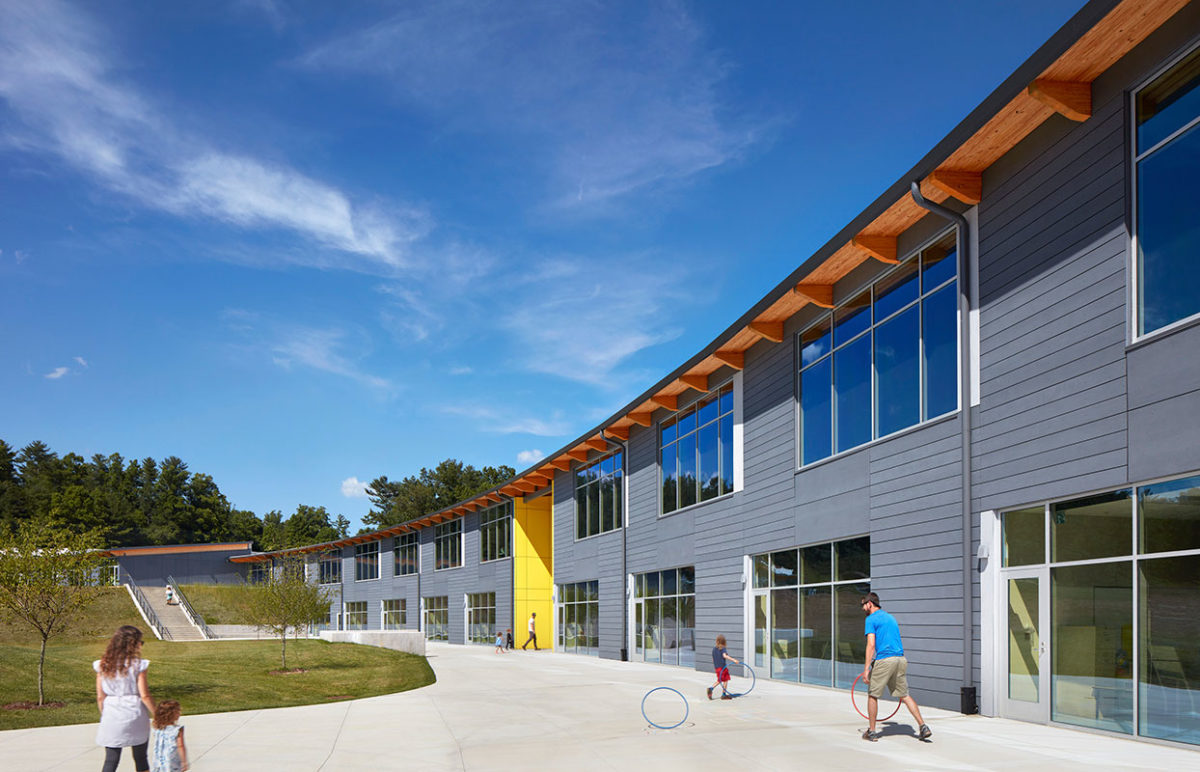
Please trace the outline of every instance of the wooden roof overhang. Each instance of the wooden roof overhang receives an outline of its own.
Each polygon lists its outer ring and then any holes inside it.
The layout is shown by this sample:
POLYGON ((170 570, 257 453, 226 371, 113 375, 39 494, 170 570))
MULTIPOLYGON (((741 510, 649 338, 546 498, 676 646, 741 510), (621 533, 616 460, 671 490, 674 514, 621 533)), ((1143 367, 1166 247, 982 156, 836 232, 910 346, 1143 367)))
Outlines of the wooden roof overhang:
MULTIPOLYGON (((708 392, 714 373, 744 369, 746 352, 758 343, 783 344, 785 323, 806 307, 833 308, 835 284, 868 260, 887 265, 899 262, 898 237, 929 214, 908 195, 911 181, 919 181, 922 195, 938 204, 953 199, 968 207, 982 200, 982 175, 989 167, 1055 114, 1079 122, 1091 117, 1091 83, 1189 2, 1185 0, 1094 0, 1088 3, 909 171, 708 346, 597 427, 496 488, 401 526, 408 531, 440 523, 504 500, 538 493, 552 484, 554 474, 621 446, 635 426, 650 427, 657 410, 675 411, 687 391, 708 392)), ((399 526, 318 546, 329 549, 394 534, 399 526)), ((232 558, 236 563, 269 558, 269 554, 232 558)))

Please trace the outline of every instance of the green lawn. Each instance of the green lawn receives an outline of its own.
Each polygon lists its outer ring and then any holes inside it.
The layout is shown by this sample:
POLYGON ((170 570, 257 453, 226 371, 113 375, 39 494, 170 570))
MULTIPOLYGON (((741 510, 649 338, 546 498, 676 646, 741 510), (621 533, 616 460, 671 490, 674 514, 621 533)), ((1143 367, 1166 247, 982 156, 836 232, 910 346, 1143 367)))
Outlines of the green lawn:
MULTIPOLYGON (((279 669, 279 641, 159 642, 151 636, 142 653, 152 663, 147 675, 154 699, 179 699, 185 715, 202 713, 300 705, 399 692, 431 684, 436 680, 425 658, 375 647, 310 640, 288 641, 288 668, 305 668, 307 672, 272 676, 269 671, 279 669)), ((123 589, 106 590, 72 635, 49 643, 46 666, 46 700, 67 702, 64 708, 35 710, 0 710, 0 730, 98 721, 91 662, 99 658, 113 629, 129 622, 149 632, 123 589)), ((36 669, 38 653, 37 638, 10 625, 0 627, 0 704, 37 699, 36 669)))
POLYGON ((195 611, 203 617, 205 622, 210 625, 249 624, 244 612, 244 600, 249 588, 243 585, 188 584, 179 587, 195 611))

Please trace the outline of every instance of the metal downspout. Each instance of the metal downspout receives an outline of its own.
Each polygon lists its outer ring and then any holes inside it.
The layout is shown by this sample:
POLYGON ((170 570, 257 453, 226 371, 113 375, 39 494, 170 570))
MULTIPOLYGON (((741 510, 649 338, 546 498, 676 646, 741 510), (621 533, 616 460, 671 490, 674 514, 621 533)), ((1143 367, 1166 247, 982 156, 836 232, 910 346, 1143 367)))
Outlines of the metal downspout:
POLYGON ((956 225, 957 241, 959 294, 958 301, 959 314, 960 388, 959 392, 960 410, 963 520, 962 525, 963 618, 963 657, 961 699, 961 709, 966 715, 978 712, 976 688, 973 682, 973 611, 971 533, 972 487, 971 447, 970 330, 969 224, 964 216, 944 206, 928 200, 921 194, 919 182, 913 180, 910 193, 917 205, 956 225))

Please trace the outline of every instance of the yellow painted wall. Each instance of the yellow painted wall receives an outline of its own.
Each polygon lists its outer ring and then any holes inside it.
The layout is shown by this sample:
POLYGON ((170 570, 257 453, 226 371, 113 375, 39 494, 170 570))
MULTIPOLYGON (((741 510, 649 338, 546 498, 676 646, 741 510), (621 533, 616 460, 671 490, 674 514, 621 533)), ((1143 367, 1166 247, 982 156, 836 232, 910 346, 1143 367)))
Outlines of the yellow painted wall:
POLYGON ((515 646, 521 646, 528 638, 528 620, 531 613, 536 612, 536 628, 539 649, 553 649, 555 637, 552 596, 553 580, 553 530, 552 513, 553 491, 551 493, 529 501, 520 498, 514 499, 514 625, 513 634, 515 646))

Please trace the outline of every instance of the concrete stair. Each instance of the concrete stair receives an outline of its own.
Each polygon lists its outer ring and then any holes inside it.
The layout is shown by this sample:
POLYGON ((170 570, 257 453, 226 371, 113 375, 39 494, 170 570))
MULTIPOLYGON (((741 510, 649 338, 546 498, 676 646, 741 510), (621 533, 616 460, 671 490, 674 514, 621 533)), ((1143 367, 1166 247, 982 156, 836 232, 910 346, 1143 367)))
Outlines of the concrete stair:
POLYGON ((144 595, 160 622, 170 633, 172 641, 192 641, 205 640, 199 628, 191 623, 180 605, 167 605, 163 588, 150 586, 142 588, 144 595))

